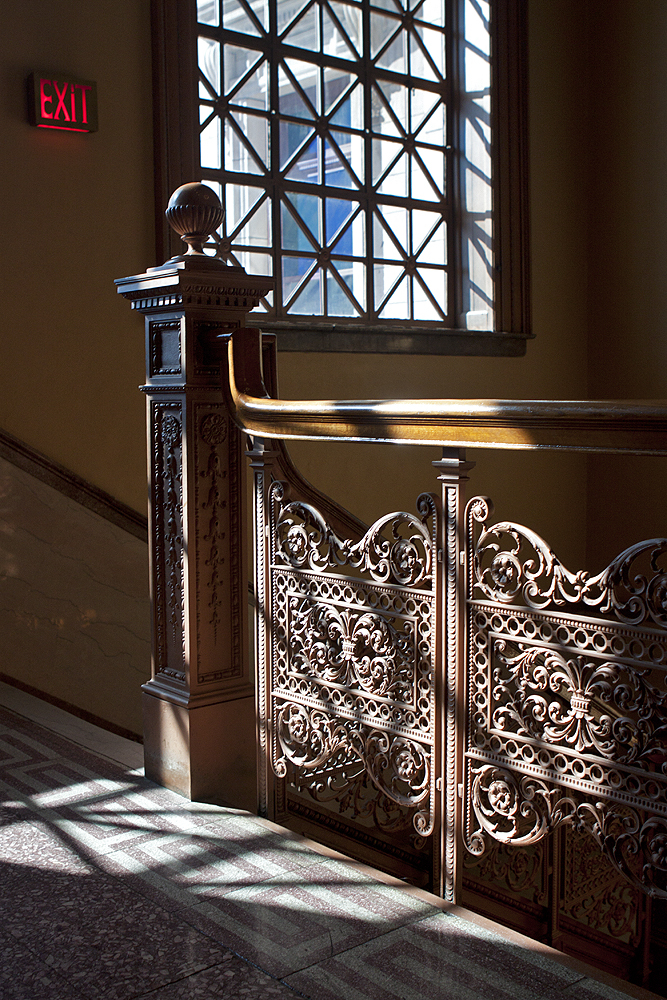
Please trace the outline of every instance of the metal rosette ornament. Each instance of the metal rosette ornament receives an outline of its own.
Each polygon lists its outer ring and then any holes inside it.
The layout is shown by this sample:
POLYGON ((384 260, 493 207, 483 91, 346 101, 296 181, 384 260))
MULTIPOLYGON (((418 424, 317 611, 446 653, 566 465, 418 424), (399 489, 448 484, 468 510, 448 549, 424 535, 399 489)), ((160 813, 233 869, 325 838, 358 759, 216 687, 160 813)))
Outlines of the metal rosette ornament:
POLYGON ((301 705, 287 703, 279 710, 276 721, 277 738, 283 755, 275 761, 273 768, 277 777, 284 778, 287 774, 287 760, 297 768, 312 770, 322 765, 348 743, 348 735, 344 726, 336 723, 322 711, 308 709, 301 705))
POLYGON ((388 582, 404 586, 429 585, 433 556, 433 540, 424 522, 434 514, 434 502, 431 495, 423 494, 418 498, 417 505, 423 521, 409 513, 398 511, 386 515, 375 522, 357 544, 350 549, 349 566, 367 571, 376 582, 388 582))
POLYGON ((418 809, 413 818, 414 828, 422 838, 432 834, 434 827, 434 797, 432 793, 432 770, 430 754, 423 746, 412 740, 381 732, 373 732, 365 739, 361 755, 366 769, 376 787, 391 800, 407 808, 415 808, 430 802, 430 809, 418 809))
POLYGON ((553 794, 544 782, 524 776, 518 776, 504 769, 487 764, 476 771, 472 787, 472 807, 481 828, 468 835, 467 847, 473 854, 481 856, 486 848, 484 832, 499 842, 518 846, 534 843, 546 835, 550 828, 551 802, 553 794))
MULTIPOLYGON (((277 553, 280 560, 296 569, 307 569, 319 572, 344 565, 347 561, 350 542, 339 539, 316 508, 300 500, 279 506, 276 523, 277 553)), ((284 483, 277 482, 272 485, 271 496, 273 503, 280 504, 284 493, 284 483)))

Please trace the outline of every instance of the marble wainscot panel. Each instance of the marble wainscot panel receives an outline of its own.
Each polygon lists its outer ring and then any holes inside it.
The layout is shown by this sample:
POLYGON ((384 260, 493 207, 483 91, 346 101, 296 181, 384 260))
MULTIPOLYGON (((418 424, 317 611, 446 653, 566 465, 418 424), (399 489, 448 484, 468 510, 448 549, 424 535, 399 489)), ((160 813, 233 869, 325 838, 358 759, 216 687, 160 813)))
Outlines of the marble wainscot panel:
POLYGON ((139 530, 128 530, 75 499, 12 462, 0 456, 0 674, 137 734, 141 732, 140 687, 150 675, 150 624, 148 590, 147 545, 139 530))

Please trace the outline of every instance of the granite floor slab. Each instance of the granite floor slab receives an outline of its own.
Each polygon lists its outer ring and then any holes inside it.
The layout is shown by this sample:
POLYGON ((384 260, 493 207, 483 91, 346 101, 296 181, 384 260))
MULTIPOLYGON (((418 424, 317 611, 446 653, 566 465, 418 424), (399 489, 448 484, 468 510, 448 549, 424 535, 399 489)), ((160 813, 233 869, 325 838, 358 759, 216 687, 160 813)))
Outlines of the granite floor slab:
POLYGON ((387 934, 390 930, 439 911, 424 900, 406 894, 400 889, 385 885, 359 870, 334 860, 323 860, 311 866, 214 898, 210 896, 189 912, 188 920, 203 932, 224 940, 227 945, 279 978, 353 948, 366 940, 387 934))
POLYGON ((610 986, 578 963, 562 964, 551 951, 511 935, 438 900, 325 851, 254 816, 236 810, 190 802, 143 779, 133 747, 105 732, 100 755, 95 752, 94 727, 81 730, 49 711, 33 710, 44 726, 30 719, 30 703, 24 698, 10 711, 0 708, 0 954, 0 997, 10 1000, 149 1000, 294 997, 322 1000, 616 1000, 654 995, 615 981, 610 986))
POLYGON ((549 1000, 562 997, 588 1000, 589 991, 591 1000, 626 1000, 627 995, 605 986, 595 993, 596 984, 577 971, 544 958, 539 954, 513 945, 498 935, 481 927, 476 927, 452 913, 439 913, 369 941, 359 947, 287 977, 286 982, 304 992, 313 1000, 411 1000, 491 1000, 549 1000))

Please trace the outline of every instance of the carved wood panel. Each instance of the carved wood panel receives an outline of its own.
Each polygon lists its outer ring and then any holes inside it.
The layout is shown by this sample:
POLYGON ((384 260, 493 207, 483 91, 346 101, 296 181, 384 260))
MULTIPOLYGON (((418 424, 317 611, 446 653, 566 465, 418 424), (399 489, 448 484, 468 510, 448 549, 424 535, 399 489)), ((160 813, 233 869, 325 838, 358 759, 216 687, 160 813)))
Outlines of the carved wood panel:
POLYGON ((241 652, 244 609, 241 605, 241 586, 243 532, 240 524, 241 490, 239 431, 230 421, 224 404, 206 402, 193 405, 193 418, 196 429, 194 441, 194 537, 192 541, 195 557, 193 561, 196 573, 196 638, 198 655, 198 683, 205 684, 244 677, 244 668, 241 652))
POLYGON ((182 420, 181 403, 174 401, 161 401, 151 403, 152 454, 153 458, 152 483, 153 579, 155 624, 155 671, 179 684, 185 683, 184 572, 182 455, 182 420))

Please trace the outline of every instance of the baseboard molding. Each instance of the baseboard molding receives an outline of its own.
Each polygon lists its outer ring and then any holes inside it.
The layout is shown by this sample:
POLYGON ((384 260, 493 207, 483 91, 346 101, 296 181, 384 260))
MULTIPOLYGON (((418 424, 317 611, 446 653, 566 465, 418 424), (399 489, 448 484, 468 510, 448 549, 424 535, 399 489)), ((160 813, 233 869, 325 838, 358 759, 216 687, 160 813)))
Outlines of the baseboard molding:
POLYGON ((130 738, 141 732, 141 686, 150 676, 150 612, 147 571, 147 521, 134 511, 6 433, 0 432, 0 470, 3 492, 3 532, 0 550, 0 577, 3 597, 0 603, 0 670, 7 681, 96 725, 130 738))
POLYGON ((0 681, 25 693, 35 697, 69 713, 74 716, 100 728, 139 744, 143 744, 143 738, 133 731, 117 725, 63 700, 38 689, 15 678, 0 672, 0 681))
POLYGON ((58 463, 48 458, 7 432, 0 430, 0 457, 116 525, 143 541, 147 541, 148 535, 147 518, 101 489, 93 485, 58 463))

